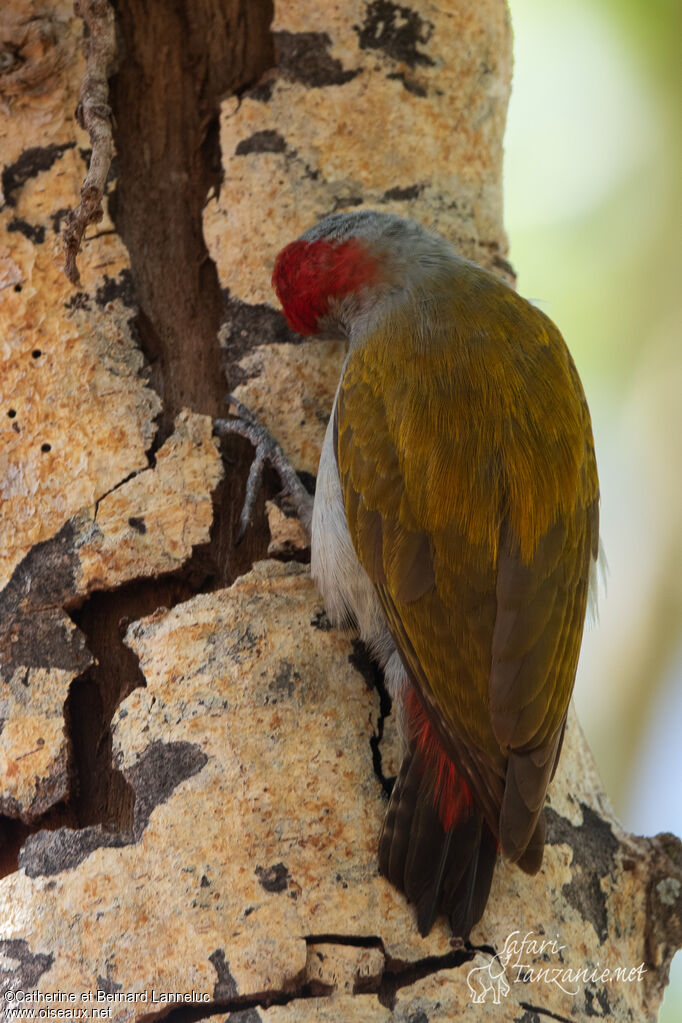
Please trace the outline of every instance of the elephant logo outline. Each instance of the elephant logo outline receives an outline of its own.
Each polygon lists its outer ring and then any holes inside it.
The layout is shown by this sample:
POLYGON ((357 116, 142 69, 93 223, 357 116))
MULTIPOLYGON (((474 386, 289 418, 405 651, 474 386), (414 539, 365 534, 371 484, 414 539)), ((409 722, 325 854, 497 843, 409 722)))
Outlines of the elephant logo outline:
POLYGON ((503 953, 503 959, 499 954, 491 957, 489 961, 479 966, 472 967, 467 974, 467 984, 470 990, 472 1003, 481 1004, 485 1002, 488 994, 492 991, 493 999, 493 1004, 501 1005, 501 999, 510 993, 510 985, 507 979, 505 967, 510 957, 509 953, 503 953))

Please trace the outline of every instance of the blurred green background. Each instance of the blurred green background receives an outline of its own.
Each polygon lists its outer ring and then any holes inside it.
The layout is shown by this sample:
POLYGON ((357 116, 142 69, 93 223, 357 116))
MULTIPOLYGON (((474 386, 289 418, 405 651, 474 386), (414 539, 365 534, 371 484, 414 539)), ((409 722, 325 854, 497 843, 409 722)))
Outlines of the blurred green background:
MULTIPOLYGON (((602 537, 608 561, 607 589, 600 592, 599 623, 586 632, 576 686, 576 706, 616 812, 630 830, 646 834, 669 830, 682 835, 682 546, 682 114, 682 0, 509 0, 514 36, 514 81, 506 136, 505 177, 506 222, 520 293, 537 302, 560 327, 579 367, 592 412, 601 484, 602 537)), ((677 954, 659 1023, 682 1021, 682 954, 677 954)))

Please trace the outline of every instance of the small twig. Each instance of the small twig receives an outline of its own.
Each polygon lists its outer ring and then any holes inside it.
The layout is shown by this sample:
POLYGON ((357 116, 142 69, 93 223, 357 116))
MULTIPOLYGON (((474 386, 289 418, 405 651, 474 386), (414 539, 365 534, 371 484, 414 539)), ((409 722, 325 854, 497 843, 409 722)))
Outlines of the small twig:
POLYGON ((85 229, 91 223, 100 221, 103 215, 102 202, 106 181, 114 151, 109 96, 108 78, 113 68, 116 49, 114 12, 108 0, 77 0, 74 5, 75 13, 82 18, 89 33, 84 43, 86 66, 75 114, 80 126, 89 132, 92 148, 89 169, 81 190, 81 200, 77 208, 66 215, 63 236, 66 275, 73 284, 79 284, 80 278, 76 261, 85 229))
POLYGON ((311 533, 312 511, 313 501, 278 443, 248 408, 229 394, 226 400, 237 410, 238 418, 214 420, 214 431, 221 435, 229 433, 237 434, 249 440, 257 450, 249 471, 243 508, 240 517, 240 527, 235 543, 240 543, 251 520, 256 499, 261 486, 264 462, 269 461, 279 475, 283 487, 292 499, 302 526, 309 538, 311 533))

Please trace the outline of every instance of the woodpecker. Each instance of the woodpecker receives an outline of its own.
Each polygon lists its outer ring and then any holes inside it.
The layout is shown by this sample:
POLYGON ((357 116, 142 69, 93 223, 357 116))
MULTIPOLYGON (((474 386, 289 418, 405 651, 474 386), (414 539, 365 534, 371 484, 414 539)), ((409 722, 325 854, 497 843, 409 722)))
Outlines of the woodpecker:
POLYGON ((449 918, 454 934, 466 940, 485 910, 498 852, 531 875, 541 866, 545 834, 543 803, 559 757, 581 643, 591 572, 598 554, 599 487, 589 411, 577 370, 562 336, 550 319, 494 274, 461 257, 449 242, 410 220, 367 210, 330 215, 279 252, 272 281, 290 327, 303 335, 347 338, 349 345, 322 450, 312 518, 311 569, 333 624, 355 628, 381 665, 404 730, 404 753, 379 840, 379 870, 416 905, 418 928, 426 935, 440 912, 449 918))

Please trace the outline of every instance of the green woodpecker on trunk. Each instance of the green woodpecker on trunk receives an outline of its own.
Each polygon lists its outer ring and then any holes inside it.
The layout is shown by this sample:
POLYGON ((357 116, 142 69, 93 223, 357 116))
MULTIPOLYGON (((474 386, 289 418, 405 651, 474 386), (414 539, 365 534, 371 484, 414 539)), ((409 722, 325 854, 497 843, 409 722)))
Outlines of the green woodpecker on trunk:
POLYGON ((333 623, 356 628, 379 661, 405 727, 405 754, 390 800, 379 844, 379 870, 415 904, 421 933, 429 932, 438 911, 449 916, 454 933, 466 939, 485 909, 498 852, 530 874, 540 869, 544 845, 543 803, 558 760, 581 644, 590 575, 597 556, 599 490, 589 411, 575 365, 556 326, 497 276, 460 257, 451 245, 414 222, 366 210, 329 216, 279 253, 272 280, 291 328, 303 334, 345 337, 350 342, 320 460, 312 526, 312 571, 333 623))

